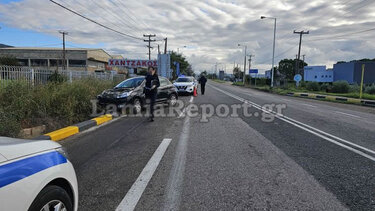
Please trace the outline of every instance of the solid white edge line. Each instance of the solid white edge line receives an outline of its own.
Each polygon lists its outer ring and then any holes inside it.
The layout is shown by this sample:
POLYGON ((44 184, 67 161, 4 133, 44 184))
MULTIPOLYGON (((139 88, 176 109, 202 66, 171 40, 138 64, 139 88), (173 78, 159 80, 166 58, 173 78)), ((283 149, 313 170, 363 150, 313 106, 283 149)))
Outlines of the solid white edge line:
POLYGON ((130 211, 134 210, 138 202, 147 186, 158 166, 172 139, 163 139, 163 140, 150 159, 137 179, 127 193, 121 202, 116 209, 116 211, 130 211))
MULTIPOLYGON (((278 115, 278 113, 275 117, 281 120, 291 124, 300 128, 315 135, 324 139, 330 142, 347 149, 351 151, 369 159, 373 161, 375 161, 375 157, 373 157, 362 152, 349 146, 343 144, 339 142, 332 139, 330 138, 334 138, 340 141, 345 143, 363 150, 370 153, 375 154, 375 151, 366 148, 348 141, 325 132, 313 127, 293 119, 283 115, 278 115), (322 135, 330 136, 326 137, 322 135), (318 134, 321 133, 323 134, 318 134)), ((252 104, 255 108, 261 110, 265 112, 270 113, 270 111, 267 111, 261 108, 261 106, 249 101, 225 91, 220 89, 216 87, 211 87, 225 94, 238 100, 243 102, 252 104)), ((274 113, 275 114, 276 113, 272 111, 272 113, 274 113)))

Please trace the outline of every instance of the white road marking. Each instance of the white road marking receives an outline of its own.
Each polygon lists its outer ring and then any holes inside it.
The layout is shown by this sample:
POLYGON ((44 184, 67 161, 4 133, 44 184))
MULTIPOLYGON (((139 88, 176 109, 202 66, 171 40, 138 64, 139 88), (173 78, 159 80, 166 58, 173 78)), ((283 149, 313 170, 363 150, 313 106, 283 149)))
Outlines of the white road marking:
POLYGON ((188 115, 185 119, 182 130, 176 150, 175 155, 174 162, 169 176, 168 183, 166 191, 166 197, 164 203, 164 208, 161 210, 179 210, 180 203, 181 199, 181 195, 183 190, 183 182, 185 167, 186 159, 186 155, 190 133, 190 118, 188 115))
POLYGON ((301 104, 307 106, 315 108, 318 107, 313 105, 303 103, 301 104))
POLYGON ((336 111, 334 112, 336 113, 348 116, 357 118, 361 118, 361 117, 354 115, 342 112, 336 111))
POLYGON ((192 103, 194 99, 194 97, 192 96, 189 102, 192 103))
POLYGON ((185 107, 178 117, 179 119, 183 117, 185 117, 186 109, 186 107, 185 107))
POLYGON ((343 139, 323 131, 293 119, 283 115, 279 115, 276 113, 277 112, 264 110, 261 106, 253 102, 244 99, 240 97, 223 90, 222 90, 211 85, 212 87, 213 88, 221 92, 242 102, 248 103, 252 105, 253 107, 267 113, 271 113, 275 114, 275 117, 281 120, 291 124, 304 130, 308 132, 324 139, 332 143, 342 147, 362 156, 367 158, 373 161, 375 161, 375 157, 369 155, 359 150, 357 150, 360 149, 367 152, 375 155, 375 151, 356 144, 343 139), (350 147, 352 146, 358 148, 357 149, 350 147))
POLYGON ((134 210, 145 189, 147 186, 159 164, 167 149, 170 144, 172 139, 164 139, 157 149, 156 150, 151 158, 148 162, 139 176, 116 209, 116 211, 130 211, 134 210))

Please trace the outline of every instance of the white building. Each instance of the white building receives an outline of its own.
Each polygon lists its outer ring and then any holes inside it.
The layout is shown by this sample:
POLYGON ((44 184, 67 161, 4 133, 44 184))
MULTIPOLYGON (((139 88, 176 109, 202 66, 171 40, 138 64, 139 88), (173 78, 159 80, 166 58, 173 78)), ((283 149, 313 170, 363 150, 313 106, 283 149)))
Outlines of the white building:
POLYGON ((326 66, 305 66, 304 69, 304 81, 324 82, 333 82, 333 70, 331 69, 326 69, 326 66))

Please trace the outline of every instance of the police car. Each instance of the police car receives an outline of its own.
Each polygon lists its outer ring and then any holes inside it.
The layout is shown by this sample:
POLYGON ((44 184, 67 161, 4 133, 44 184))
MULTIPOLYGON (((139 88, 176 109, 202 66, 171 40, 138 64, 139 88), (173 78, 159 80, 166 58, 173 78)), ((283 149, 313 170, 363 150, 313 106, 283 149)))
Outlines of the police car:
POLYGON ((0 211, 35 211, 46 211, 53 210, 70 211, 77 210, 78 202, 78 192, 76 175, 72 165, 68 160, 66 154, 63 150, 60 145, 54 142, 44 140, 38 141, 15 139, 0 137, 0 211))
POLYGON ((176 80, 175 79, 174 85, 177 89, 177 92, 180 93, 184 93, 193 94, 195 89, 197 88, 198 84, 194 77, 179 76, 176 80))

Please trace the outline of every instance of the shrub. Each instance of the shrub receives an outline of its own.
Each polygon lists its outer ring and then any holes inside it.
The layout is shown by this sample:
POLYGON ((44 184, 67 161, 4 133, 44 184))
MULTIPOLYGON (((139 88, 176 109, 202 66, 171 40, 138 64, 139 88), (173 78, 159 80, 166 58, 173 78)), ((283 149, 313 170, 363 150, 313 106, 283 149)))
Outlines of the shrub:
POLYGON ((113 82, 109 81, 104 81, 96 79, 85 79, 87 80, 74 81, 71 83, 66 82, 60 83, 49 83, 45 85, 32 87, 24 82, 12 82, 5 88, 0 91, 0 136, 6 136, 15 137, 18 135, 21 128, 36 126, 43 124, 47 125, 47 129, 58 129, 58 127, 65 126, 82 121, 87 120, 90 116, 92 109, 91 100, 93 99, 105 89, 113 87, 113 82))
POLYGON ((332 88, 332 86, 328 83, 323 83, 320 88, 321 88, 321 91, 328 92, 330 92, 332 88))
POLYGON ((365 92, 369 94, 375 94, 375 84, 371 84, 373 85, 366 87, 365 92))
POLYGON ((2 108, 0 108, 0 136, 16 137, 18 136, 21 129, 21 125, 19 120, 18 120, 16 116, 13 112, 7 111, 2 108))
POLYGON ((306 89, 312 91, 318 91, 320 90, 320 86, 318 82, 310 82, 306 84, 306 89))
POLYGON ((334 93, 348 93, 350 89, 350 85, 349 84, 347 81, 335 81, 337 82, 333 82, 332 91, 334 93))
POLYGON ((360 86, 357 84, 352 84, 354 85, 350 85, 350 87, 349 92, 354 93, 359 93, 360 91, 360 86))
POLYGON ((49 76, 48 81, 50 82, 61 83, 67 81, 67 78, 60 74, 56 71, 51 75, 49 76))

